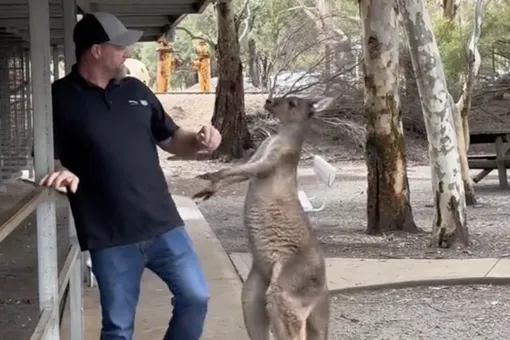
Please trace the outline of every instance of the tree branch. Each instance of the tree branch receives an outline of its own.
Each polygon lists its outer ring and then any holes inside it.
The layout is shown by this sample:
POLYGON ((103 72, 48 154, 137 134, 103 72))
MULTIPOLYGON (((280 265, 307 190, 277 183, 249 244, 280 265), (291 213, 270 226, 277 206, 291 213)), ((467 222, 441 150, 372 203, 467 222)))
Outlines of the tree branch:
MULTIPOLYGON (((473 30, 468 45, 467 53, 468 67, 466 79, 464 83, 462 95, 461 96, 456 104, 457 113, 460 114, 465 124, 467 124, 467 116, 470 110, 471 106, 473 88, 476 76, 478 75, 481 63, 481 57, 478 48, 478 44, 480 37, 483 18, 483 4, 484 0, 477 0, 474 12, 473 30)), ((469 145, 469 130, 468 126, 464 126, 464 132, 466 140, 466 150, 469 145)))
POLYGON ((250 21, 252 21, 251 16, 251 12, 249 4, 249 0, 245 0, 245 5, 242 10, 240 14, 239 18, 245 17, 243 21, 244 23, 244 27, 243 32, 239 35, 239 39, 237 40, 241 41, 251 30, 253 26, 250 21))
POLYGON ((216 49, 216 43, 215 43, 210 39, 202 36, 198 36, 192 33, 191 31, 184 27, 176 27, 176 30, 181 30, 185 32, 192 40, 203 40, 207 42, 212 48, 216 49))

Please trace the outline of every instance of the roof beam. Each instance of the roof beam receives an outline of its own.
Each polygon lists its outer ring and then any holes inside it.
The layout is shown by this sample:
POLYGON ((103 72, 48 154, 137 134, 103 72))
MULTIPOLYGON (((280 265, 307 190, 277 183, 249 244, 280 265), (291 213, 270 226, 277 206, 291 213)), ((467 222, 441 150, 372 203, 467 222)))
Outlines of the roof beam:
MULTIPOLYGON (((129 28, 157 27, 158 28, 169 24, 170 23, 167 16, 155 16, 151 17, 141 16, 121 16, 117 17, 129 28)), ((0 24, 1 26, 24 30, 29 30, 29 19, 16 18, 14 19, 8 19, 0 20, 0 24)), ((54 17, 50 19, 50 26, 52 30, 60 30, 64 28, 63 17, 54 17)))
MULTIPOLYGON (((79 8, 77 12, 102 11, 109 12, 117 16, 128 28, 141 29, 145 31, 152 28, 157 29, 158 33, 153 36, 153 32, 149 32, 144 36, 156 37, 155 39, 170 29, 175 27, 187 14, 201 13, 212 0, 147 0, 134 3, 129 3, 130 0, 76 0, 76 3, 79 8)), ((0 27, 4 27, 13 32, 19 30, 28 31, 30 27, 28 17, 28 3, 21 3, 15 0, 0 0, 0 27)), ((61 0, 49 0, 50 22, 50 29, 57 30, 63 29, 63 13, 61 0)))
MULTIPOLYGON (((146 0, 144 1, 140 1, 139 3, 148 8, 150 7, 165 6, 171 5, 172 6, 185 6, 196 1, 184 0, 146 0)), ((98 7, 109 6, 125 6, 129 4, 124 0, 90 0, 89 2, 98 6, 98 7)))
MULTIPOLYGON (((168 16, 174 15, 179 16, 185 14, 196 14, 198 9, 203 9, 203 6, 198 7, 195 2, 173 3, 165 0, 160 3, 151 4, 142 1, 137 3, 131 3, 124 1, 118 4, 114 3, 89 3, 84 0, 80 0, 79 3, 83 3, 80 7, 83 11, 88 12, 85 8, 97 8, 94 10, 109 12, 119 17, 140 16, 146 17, 153 16, 168 16)), ((8 3, 0 2, 0 25, 2 25, 2 21, 6 19, 28 19, 28 5, 21 3, 8 3)), ((63 16, 62 5, 58 0, 55 4, 52 0, 50 4, 50 17, 58 18, 63 16)), ((203 3, 200 0, 200 5, 203 3)))
POLYGON ((13 43, 18 43, 23 40, 22 39, 19 35, 14 34, 14 32, 9 32, 4 30, 0 30, 0 44, 1 48, 4 48, 8 46, 13 46, 13 43))
POLYGON ((97 3, 97 11, 109 12, 119 17, 126 16, 140 15, 147 16, 175 15, 179 15, 187 13, 196 13, 195 7, 192 2, 185 4, 177 4, 166 2, 166 4, 158 5, 152 5, 142 2, 131 4, 125 2, 121 5, 109 4, 97 3))
MULTIPOLYGON (((144 31, 144 36, 159 36, 166 32, 160 27, 141 27, 140 29, 144 31)), ((57 42, 62 41, 63 43, 64 35, 64 30, 62 29, 53 29, 52 31, 51 29, 51 34, 52 44, 60 44, 57 42)), ((28 41, 29 31, 30 30, 25 29, 21 29, 16 32, 23 38, 23 39, 28 41)))
MULTIPOLYGON (((0 5, 0 25, 1 23, 1 19, 9 19, 24 18, 28 18, 28 4, 18 3, 6 3, 1 2, 0 5)), ((50 3, 50 17, 59 17, 63 16, 62 6, 61 3, 50 3)))

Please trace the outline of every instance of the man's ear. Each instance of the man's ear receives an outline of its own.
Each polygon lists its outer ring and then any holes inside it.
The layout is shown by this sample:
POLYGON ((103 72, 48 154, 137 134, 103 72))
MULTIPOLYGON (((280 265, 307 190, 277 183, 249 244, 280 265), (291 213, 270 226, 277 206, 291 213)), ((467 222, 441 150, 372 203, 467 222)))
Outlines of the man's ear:
POLYGON ((92 56, 96 59, 99 59, 101 55, 101 49, 100 45, 96 44, 90 47, 90 52, 92 56))
POLYGON ((314 112, 321 112, 325 110, 331 105, 334 100, 334 98, 332 97, 323 97, 325 98, 317 99, 312 105, 312 109, 313 107, 314 112))

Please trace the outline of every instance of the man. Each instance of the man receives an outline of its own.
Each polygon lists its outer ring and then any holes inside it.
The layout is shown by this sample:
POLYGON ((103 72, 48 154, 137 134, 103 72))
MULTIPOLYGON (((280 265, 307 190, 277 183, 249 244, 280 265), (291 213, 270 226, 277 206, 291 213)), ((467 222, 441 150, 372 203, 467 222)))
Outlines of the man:
POLYGON ((77 61, 70 74, 52 84, 55 149, 55 156, 62 166, 41 179, 40 185, 67 188, 81 249, 90 251, 93 271, 99 287, 102 316, 101 340, 132 339, 135 311, 138 301, 142 272, 146 266, 160 277, 173 293, 173 315, 164 340, 198 340, 202 333, 209 296, 208 289, 196 254, 171 196, 159 162, 156 145, 170 153, 186 157, 194 156, 198 150, 215 150, 222 140, 219 132, 211 126, 205 126, 197 133, 180 128, 165 112, 160 102, 147 86, 135 78, 122 76, 124 61, 127 57, 126 48, 139 40, 143 32, 126 29, 118 19, 109 13, 92 13, 84 16, 75 26, 74 37, 77 61))

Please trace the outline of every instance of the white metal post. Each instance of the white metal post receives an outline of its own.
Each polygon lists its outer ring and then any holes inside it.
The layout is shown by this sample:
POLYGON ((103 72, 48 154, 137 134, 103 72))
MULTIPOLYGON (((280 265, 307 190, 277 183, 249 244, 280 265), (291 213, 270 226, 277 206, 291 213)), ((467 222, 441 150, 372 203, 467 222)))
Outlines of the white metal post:
POLYGON ((76 7, 76 0, 62 0, 63 4, 64 26, 64 52, 65 68, 66 74, 70 74, 72 66, 75 62, 74 44, 73 37, 73 33, 74 27, 76 23, 77 18, 76 7))
MULTIPOLYGON (((35 180, 39 181, 44 175, 54 170, 54 160, 52 114, 51 80, 50 75, 50 64, 51 60, 50 37, 49 0, 28 0, 30 35, 30 42, 32 90, 32 98, 34 121, 34 148, 35 180)), ((40 310, 51 310, 51 317, 50 322, 45 340, 60 340, 59 328, 58 279, 55 194, 53 191, 48 200, 39 204, 36 211, 37 231, 38 275, 38 293, 40 310)))
MULTIPOLYGON (((83 265, 82 258, 80 255, 72 266, 69 284, 69 293, 70 329, 69 340, 84 340, 84 334, 83 279, 83 265)), ((75 61, 73 35, 73 31, 76 20, 76 0, 62 0, 63 4, 64 28, 64 49, 65 73, 69 74, 75 61)), ((71 209, 68 206, 68 223, 70 243, 71 247, 78 243, 74 221, 71 209)))
MULTIPOLYGON (((9 69, 8 64, 9 66, 8 53, 0 55, 0 83, 1 91, 9 92, 9 69)), ((0 191, 4 192, 7 188, 2 184, 3 181, 1 177, 3 175, 3 171, 6 160, 4 157, 5 154, 2 153, 2 148, 4 143, 3 139, 4 137, 0 136, 0 191)), ((2 118, 7 116, 5 115, 10 113, 10 104, 9 97, 7 94, 0 102, 0 113, 1 111, 3 116, 0 120, 0 124, 3 124, 4 122, 2 118)))
MULTIPOLYGON (((25 93, 24 93, 26 100, 25 109, 27 112, 27 119, 28 129, 33 131, 33 120, 32 97, 32 93, 30 83, 25 88, 25 93)), ((26 79, 28 80, 30 79, 31 65, 31 57, 29 49, 25 49, 24 54, 23 52, 24 58, 24 64, 25 68, 24 72, 26 75, 26 79)), ((34 162, 33 159, 29 167, 29 178, 34 178, 35 174, 34 173, 34 162)))
POLYGON ((52 48, 52 55, 53 75, 53 81, 57 80, 60 78, 59 65, 59 46, 57 45, 53 45, 52 48))

